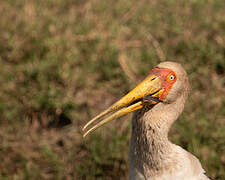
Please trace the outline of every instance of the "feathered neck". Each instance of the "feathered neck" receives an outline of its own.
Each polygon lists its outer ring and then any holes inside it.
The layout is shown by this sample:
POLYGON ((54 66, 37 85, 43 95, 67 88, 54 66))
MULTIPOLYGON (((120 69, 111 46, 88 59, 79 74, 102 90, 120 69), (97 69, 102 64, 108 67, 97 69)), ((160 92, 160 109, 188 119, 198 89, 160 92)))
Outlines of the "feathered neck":
POLYGON ((168 139, 168 133, 172 123, 176 120, 183 110, 186 98, 184 95, 177 98, 175 102, 168 104, 164 103, 160 103, 153 106, 147 106, 140 110, 134 113, 132 121, 132 133, 130 145, 130 164, 132 164, 143 174, 147 174, 152 176, 157 173, 164 170, 162 169, 167 169, 173 164, 177 162, 176 156, 174 153, 174 146, 168 139))

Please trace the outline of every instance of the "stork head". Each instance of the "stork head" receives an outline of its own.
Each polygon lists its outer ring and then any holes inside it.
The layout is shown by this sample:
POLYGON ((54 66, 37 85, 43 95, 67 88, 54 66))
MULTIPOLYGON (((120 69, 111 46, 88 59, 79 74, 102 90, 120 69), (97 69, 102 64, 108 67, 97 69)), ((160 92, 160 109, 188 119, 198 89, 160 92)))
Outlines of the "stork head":
POLYGON ((187 74, 186 73, 182 66, 178 63, 172 62, 166 61, 168 62, 163 62, 159 64, 154 68, 150 71, 150 74, 155 74, 160 80, 162 84, 161 87, 163 91, 162 92, 158 97, 162 102, 163 103, 171 103, 175 101, 179 96, 184 94, 187 95, 189 91, 190 87, 188 80, 187 74))
POLYGON ((97 121, 103 117, 115 111, 115 113, 107 117, 98 123, 88 130, 86 132, 84 135, 85 136, 99 127, 108 122, 118 118, 119 117, 141 108, 145 106, 152 105, 159 103, 173 103, 177 98, 183 94, 187 96, 189 89, 189 85, 187 76, 185 71, 180 64, 173 62, 163 62, 158 65, 150 71, 149 75, 135 88, 110 107, 101 113, 91 120, 84 126, 83 131, 91 124, 97 121))

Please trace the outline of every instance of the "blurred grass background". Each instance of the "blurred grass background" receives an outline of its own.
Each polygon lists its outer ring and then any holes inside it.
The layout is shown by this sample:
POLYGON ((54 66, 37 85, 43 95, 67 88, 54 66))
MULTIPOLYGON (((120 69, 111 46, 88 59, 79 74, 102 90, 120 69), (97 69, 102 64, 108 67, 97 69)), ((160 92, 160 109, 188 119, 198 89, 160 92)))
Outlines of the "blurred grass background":
POLYGON ((128 179, 128 161, 129 139, 131 131, 131 114, 104 127, 85 139, 82 138, 81 127, 92 117, 109 106, 134 87, 141 81, 152 67, 165 60, 172 60, 181 63, 188 72, 192 90, 184 111, 182 115, 170 131, 170 139, 195 155, 199 158, 208 176, 216 180, 225 180, 225 10, 225 1, 221 0, 176 0, 159 1, 111 0, 107 1, 91 0, 17 0, 5 0, 0 2, 0 152, 0 179, 8 180, 63 179, 128 179))

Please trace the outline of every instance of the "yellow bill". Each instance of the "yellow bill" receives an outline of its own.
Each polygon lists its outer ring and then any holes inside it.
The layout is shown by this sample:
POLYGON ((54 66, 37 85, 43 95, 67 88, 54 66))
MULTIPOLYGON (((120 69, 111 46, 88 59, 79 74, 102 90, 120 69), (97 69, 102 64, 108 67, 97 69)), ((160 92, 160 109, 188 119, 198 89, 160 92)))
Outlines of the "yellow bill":
MULTIPOLYGON (((142 99, 147 96, 155 97, 159 97, 162 93, 162 84, 160 78, 155 75, 150 75, 144 79, 140 84, 126 95, 119 100, 110 107, 92 119, 83 127, 83 131, 84 131, 88 128, 87 127, 96 122, 98 121, 100 121, 96 124, 91 128, 85 132, 84 137, 86 136, 93 131, 105 124, 109 122, 127 114, 136 110, 140 109, 144 106, 146 102, 142 99), (115 113, 107 117, 101 121, 98 120, 113 112, 115 112, 115 113), (138 101, 134 104, 131 104, 135 102, 133 101, 138 101)), ((153 100, 151 103, 155 103, 153 100)))

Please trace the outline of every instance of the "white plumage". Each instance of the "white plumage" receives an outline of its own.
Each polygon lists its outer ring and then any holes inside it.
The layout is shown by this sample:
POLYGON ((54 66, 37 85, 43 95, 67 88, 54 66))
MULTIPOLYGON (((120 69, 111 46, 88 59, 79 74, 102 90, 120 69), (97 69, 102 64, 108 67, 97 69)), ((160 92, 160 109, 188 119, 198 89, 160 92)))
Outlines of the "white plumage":
POLYGON ((176 120, 183 110, 185 101, 189 92, 189 85, 187 76, 180 64, 169 62, 163 62, 156 67, 174 70, 177 76, 177 80, 171 89, 169 93, 162 103, 159 103, 153 106, 143 108, 134 113, 132 121, 132 134, 130 144, 130 148, 129 161, 130 159, 129 176, 129 180, 164 180, 210 180, 204 175, 204 171, 198 159, 194 156, 180 147, 172 143, 168 139, 168 133, 171 125, 176 120))

